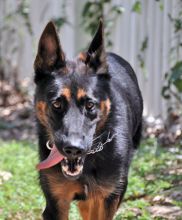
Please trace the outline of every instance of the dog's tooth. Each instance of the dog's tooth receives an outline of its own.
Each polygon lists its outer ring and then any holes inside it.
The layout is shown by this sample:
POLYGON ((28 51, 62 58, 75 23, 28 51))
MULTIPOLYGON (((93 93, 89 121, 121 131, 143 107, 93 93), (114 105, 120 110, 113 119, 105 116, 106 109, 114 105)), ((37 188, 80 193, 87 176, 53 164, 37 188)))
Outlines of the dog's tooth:
POLYGON ((68 167, 66 166, 62 166, 63 171, 66 172, 68 171, 68 167))
POLYGON ((81 161, 81 157, 78 157, 78 160, 76 161, 80 162, 81 161))
POLYGON ((79 172, 78 171, 72 172, 70 172, 69 169, 66 173, 71 176, 75 176, 79 174, 79 172))
POLYGON ((80 173, 83 168, 83 166, 78 165, 77 168, 77 169, 80 173))
POLYGON ((68 159, 66 157, 65 159, 66 163, 68 163, 68 159))
MULTIPOLYGON (((62 166, 63 171, 68 175, 72 176, 76 176, 80 174, 83 168, 83 165, 76 165, 74 171, 70 171, 69 166, 62 166)), ((80 159, 81 159, 81 157, 77 158, 80 159)))

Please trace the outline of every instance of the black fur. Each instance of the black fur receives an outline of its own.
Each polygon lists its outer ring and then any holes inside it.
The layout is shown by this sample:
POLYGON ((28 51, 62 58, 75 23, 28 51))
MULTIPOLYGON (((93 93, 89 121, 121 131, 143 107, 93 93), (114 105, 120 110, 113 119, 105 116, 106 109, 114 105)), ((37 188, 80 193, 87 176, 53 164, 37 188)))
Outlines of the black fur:
MULTIPOLYGON (((37 86, 35 96, 35 104, 40 101, 45 102, 48 107, 47 117, 56 145, 60 152, 64 155, 63 146, 70 142, 69 140, 75 129, 75 134, 74 138, 78 138, 82 149, 84 147, 84 154, 85 159, 83 168, 83 172, 79 178, 75 180, 67 180, 63 175, 59 164, 49 169, 57 175, 60 182, 65 181, 74 181, 83 186, 87 186, 88 192, 76 193, 73 199, 86 201, 89 197, 89 193, 94 193, 96 187, 113 188, 113 190, 105 199, 105 206, 108 211, 115 200, 119 198, 117 206, 119 206, 127 187, 128 171, 133 154, 139 143, 141 135, 142 123, 142 114, 143 106, 141 94, 138 85, 136 75, 128 62, 115 54, 111 53, 105 53, 103 46, 103 38, 99 44, 99 35, 97 36, 97 44, 92 47, 89 48, 89 54, 87 54, 86 63, 82 61, 71 62, 65 61, 64 66, 69 65, 69 71, 65 74, 63 69, 53 63, 51 67, 42 67, 39 61, 35 61, 35 81, 37 86), (83 108, 85 100, 76 101, 76 96, 78 88, 82 88, 86 91, 91 91, 89 99, 94 99, 97 103, 93 112, 86 112, 83 108), (99 117, 100 112, 99 105, 100 102, 109 99, 111 103, 110 109, 103 126, 97 129, 97 125, 101 119, 99 117), (88 151, 95 148, 93 138, 100 136, 99 141, 103 143, 107 140, 108 134, 114 135, 112 141, 105 144, 102 151, 92 154, 85 155, 88 151), (74 102, 72 106, 64 97, 59 97, 59 92, 65 85, 71 89, 72 102, 74 102), (52 109, 51 105, 52 101, 60 98, 62 107, 61 110, 52 109), (87 131, 90 127, 92 131, 87 131)), ((44 171, 40 171, 40 184, 45 196, 47 205, 43 215, 44 219, 49 220, 54 220, 58 219, 58 209, 57 202, 50 190, 47 178, 44 174, 44 171)), ((39 117, 37 117, 39 144, 39 153, 41 161, 48 157, 49 151, 45 146, 48 139, 48 134, 47 127, 41 123, 39 117)), ((56 57, 55 62, 58 62, 56 57)))

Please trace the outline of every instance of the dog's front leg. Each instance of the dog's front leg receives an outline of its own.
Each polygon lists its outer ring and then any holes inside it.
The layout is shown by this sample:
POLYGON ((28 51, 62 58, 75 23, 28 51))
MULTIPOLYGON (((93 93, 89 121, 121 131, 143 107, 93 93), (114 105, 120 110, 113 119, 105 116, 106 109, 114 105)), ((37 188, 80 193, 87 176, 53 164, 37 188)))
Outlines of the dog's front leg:
POLYGON ((79 207, 80 213, 82 217, 83 220, 112 220, 114 215, 117 210, 119 204, 119 200, 120 200, 119 196, 117 196, 113 199, 108 201, 108 199, 101 198, 97 198, 89 199, 85 201, 80 201, 78 205, 79 207))
POLYGON ((68 215, 69 211, 70 203, 66 202, 68 201, 59 200, 57 203, 48 205, 49 204, 47 204, 45 209, 42 215, 43 216, 43 220, 68 220, 68 215))
POLYGON ((41 176, 40 181, 41 179, 41 184, 44 194, 46 198, 46 208, 43 214, 43 219, 46 220, 68 220, 68 216, 69 212, 70 204, 74 198, 75 194, 79 194, 83 193, 83 188, 81 184, 79 182, 75 181, 69 181, 61 176, 59 172, 54 172, 50 170, 46 170, 45 172, 44 170, 44 176, 41 176))

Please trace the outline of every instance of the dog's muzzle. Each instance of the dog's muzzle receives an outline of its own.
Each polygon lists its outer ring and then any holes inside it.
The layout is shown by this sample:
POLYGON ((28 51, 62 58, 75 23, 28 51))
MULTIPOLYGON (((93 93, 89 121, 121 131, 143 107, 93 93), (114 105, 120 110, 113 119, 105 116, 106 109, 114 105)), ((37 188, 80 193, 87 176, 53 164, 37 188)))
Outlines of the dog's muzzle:
POLYGON ((68 156, 70 152, 70 154, 76 153, 75 154, 73 158, 73 154, 69 160, 68 157, 62 155, 57 148, 55 144, 53 144, 51 145, 50 141, 47 141, 46 146, 50 151, 50 153, 48 157, 44 160, 38 164, 36 168, 39 170, 47 169, 52 167, 59 163, 61 164, 62 171, 63 173, 67 178, 74 179, 78 178, 81 174, 83 169, 84 157, 80 157, 80 154, 77 153, 80 153, 76 151, 72 152, 73 151, 67 151, 68 156))
POLYGON ((50 151, 50 153, 48 157, 37 165, 37 169, 40 170, 46 169, 50 168, 59 163, 61 164, 62 171, 64 176, 70 179, 76 179, 81 175, 83 170, 83 166, 86 155, 90 154, 94 154, 103 150, 103 146, 107 143, 112 141, 115 135, 110 136, 110 132, 109 132, 106 140, 104 143, 100 142, 97 146, 86 153, 82 149, 71 146, 64 148, 64 154, 66 155, 62 155, 57 148, 55 144, 51 144, 50 141, 47 141, 46 146, 50 151))

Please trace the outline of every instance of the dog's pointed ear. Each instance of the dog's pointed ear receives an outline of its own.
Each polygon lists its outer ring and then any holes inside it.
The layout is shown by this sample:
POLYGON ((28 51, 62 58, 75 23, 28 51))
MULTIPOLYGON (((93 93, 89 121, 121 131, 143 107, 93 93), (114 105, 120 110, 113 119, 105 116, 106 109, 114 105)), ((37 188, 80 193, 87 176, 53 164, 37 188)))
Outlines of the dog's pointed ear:
POLYGON ((65 66, 65 56, 60 44, 58 35, 55 27, 53 23, 54 22, 49 22, 46 26, 40 38, 38 46, 38 52, 34 63, 34 67, 35 73, 40 73, 52 71, 56 69, 57 69, 61 68, 65 66))
POLYGON ((106 73, 108 68, 107 65, 106 58, 106 54, 104 44, 104 33, 103 22, 101 19, 98 28, 92 41, 90 45, 86 54, 86 56, 85 63, 95 70, 97 74, 102 73, 106 73))

